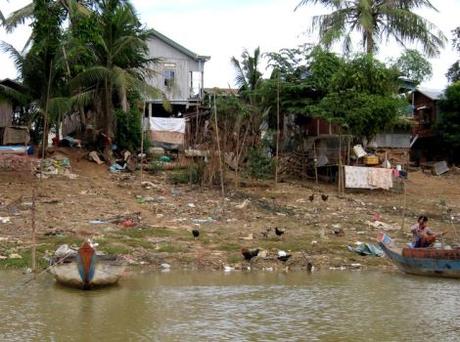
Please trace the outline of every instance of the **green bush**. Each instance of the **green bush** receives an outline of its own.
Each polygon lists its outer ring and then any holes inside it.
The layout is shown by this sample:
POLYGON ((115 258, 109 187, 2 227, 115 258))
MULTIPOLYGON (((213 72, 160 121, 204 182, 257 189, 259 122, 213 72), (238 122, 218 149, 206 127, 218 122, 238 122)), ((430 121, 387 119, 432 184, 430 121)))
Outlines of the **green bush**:
POLYGON ((187 169, 175 170, 171 172, 168 176, 169 181, 173 183, 182 184, 189 184, 190 182, 193 184, 200 184, 203 178, 204 168, 201 164, 196 163, 190 165, 187 169))
MULTIPOLYGON (((141 144, 141 117, 139 112, 137 108, 132 107, 127 113, 118 108, 115 112, 117 123, 116 137, 115 138, 116 143, 121 150, 126 149, 132 151, 139 151, 141 144)), ((144 140, 144 150, 148 149, 149 142, 144 140)))
POLYGON ((252 177, 258 179, 268 179, 273 177, 275 166, 275 162, 268 154, 266 148, 262 147, 257 147, 250 150, 248 154, 248 159, 247 163, 246 168, 247 173, 252 177))

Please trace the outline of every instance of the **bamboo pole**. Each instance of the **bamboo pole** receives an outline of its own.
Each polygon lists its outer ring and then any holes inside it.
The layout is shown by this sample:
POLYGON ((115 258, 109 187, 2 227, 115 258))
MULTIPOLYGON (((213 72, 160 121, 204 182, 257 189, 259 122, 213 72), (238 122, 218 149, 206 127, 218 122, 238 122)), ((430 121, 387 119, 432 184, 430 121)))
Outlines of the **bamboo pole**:
POLYGON ((276 147, 276 154, 275 175, 275 184, 278 184, 278 180, 279 162, 279 149, 280 129, 280 74, 278 70, 277 89, 277 126, 276 147))
POLYGON ((32 200, 31 215, 32 235, 32 270, 34 274, 36 271, 36 193, 34 188, 32 191, 32 200))
POLYGON ((40 175, 39 179, 41 184, 43 172, 43 159, 45 159, 45 147, 47 143, 48 137, 48 110, 50 94, 51 81, 52 67, 53 64, 52 61, 50 62, 49 79, 48 77, 47 94, 45 103, 44 120, 43 134, 42 145, 42 156, 41 154, 42 159, 40 163, 40 175))
POLYGON ((339 146, 338 165, 338 192, 341 193, 342 193, 342 157, 341 153, 342 145, 342 137, 343 136, 339 135, 339 146))
POLYGON ((407 190, 406 183, 403 179, 403 205, 402 216, 401 233, 403 233, 405 228, 405 218, 406 214, 407 198, 407 190))
POLYGON ((317 166, 318 164, 316 148, 316 141, 314 141, 314 160, 315 176, 315 181, 317 185, 319 183, 318 178, 318 166, 317 166))
POLYGON ((214 93, 214 118, 216 130, 216 135, 218 151, 219 161, 220 170, 220 174, 221 188, 222 196, 225 197, 224 179, 223 172, 222 154, 221 150, 219 134, 218 120, 217 117, 217 110, 216 97, 214 93))
POLYGON ((141 185, 142 187, 143 179, 143 171, 144 151, 144 133, 145 135, 144 128, 144 122, 146 103, 144 99, 143 104, 143 110, 141 114, 141 147, 140 172, 140 179, 141 185))

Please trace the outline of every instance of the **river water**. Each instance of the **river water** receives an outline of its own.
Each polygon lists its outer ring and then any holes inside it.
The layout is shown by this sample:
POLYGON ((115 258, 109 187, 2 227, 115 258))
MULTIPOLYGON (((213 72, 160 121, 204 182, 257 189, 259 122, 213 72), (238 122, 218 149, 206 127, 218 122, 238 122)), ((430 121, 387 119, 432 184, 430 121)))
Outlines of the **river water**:
POLYGON ((300 273, 236 272, 227 274, 215 272, 210 273, 179 272, 142 274, 123 279, 119 287, 86 292, 59 287, 48 274, 41 277, 23 287, 25 276, 16 272, 0 272, 0 341, 416 341, 460 341, 460 281, 419 277, 387 272, 337 272, 300 273))

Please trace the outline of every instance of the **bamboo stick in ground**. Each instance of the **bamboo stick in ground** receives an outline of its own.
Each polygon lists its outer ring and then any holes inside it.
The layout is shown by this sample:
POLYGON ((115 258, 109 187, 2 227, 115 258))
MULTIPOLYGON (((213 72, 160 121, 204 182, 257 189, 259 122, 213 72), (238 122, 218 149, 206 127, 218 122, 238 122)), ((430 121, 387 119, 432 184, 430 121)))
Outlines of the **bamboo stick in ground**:
POLYGON ((220 170, 220 174, 221 188, 222 196, 225 197, 224 179, 223 174, 223 170, 222 155, 220 143, 219 132, 217 114, 217 113, 216 97, 214 93, 214 115, 216 131, 216 135, 218 151, 219 161, 220 170))
POLYGON ((143 110, 141 116, 141 147, 140 172, 140 177, 141 185, 142 187, 143 177, 143 169, 144 149, 144 120, 146 104, 144 99, 143 104, 143 110))
POLYGON ((31 214, 32 220, 31 218, 32 230, 32 270, 35 274, 36 270, 36 221, 35 223, 36 215, 36 196, 35 189, 33 189, 32 192, 32 201, 31 214))

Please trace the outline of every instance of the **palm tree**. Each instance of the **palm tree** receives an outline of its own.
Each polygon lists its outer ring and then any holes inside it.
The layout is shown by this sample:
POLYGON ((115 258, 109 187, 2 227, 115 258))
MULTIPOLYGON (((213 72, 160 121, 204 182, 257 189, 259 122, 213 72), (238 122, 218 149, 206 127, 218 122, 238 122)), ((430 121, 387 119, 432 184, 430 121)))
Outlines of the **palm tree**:
MULTIPOLYGON (((0 18, 2 18, 3 25, 7 31, 7 32, 11 32, 20 25, 25 23, 25 21, 34 17, 34 13, 35 5, 34 0, 26 5, 19 9, 11 13, 7 18, 3 18, 0 12, 0 18)), ((91 1, 81 0, 52 0, 58 5, 65 9, 67 13, 70 18, 72 17, 72 13, 76 12, 87 15, 89 14, 89 8, 91 1)))
POLYGON ((128 100, 128 93, 133 90, 142 97, 162 95, 157 89, 148 85, 145 80, 151 73, 150 65, 156 61, 149 57, 149 52, 146 42, 154 33, 142 27, 129 1, 109 0, 98 0, 94 8, 94 12, 90 19, 96 27, 96 36, 84 45, 93 59, 71 82, 71 86, 77 93, 76 97, 80 103, 93 103, 98 113, 100 128, 103 128, 108 136, 113 137, 114 128, 114 106, 127 111, 130 104, 128 100))
POLYGON ((254 91, 259 85, 262 77, 262 73, 257 69, 260 63, 261 55, 259 46, 254 50, 254 54, 251 56, 247 49, 244 50, 241 56, 241 61, 240 61, 234 57, 231 58, 231 62, 236 72, 235 81, 241 92, 242 91, 254 91))
POLYGON ((311 4, 320 4, 333 10, 331 13, 312 17, 312 30, 318 29, 321 42, 327 47, 339 40, 343 39, 344 50, 349 51, 351 47, 351 35, 355 30, 362 35, 362 43, 364 50, 368 53, 374 53, 378 48, 377 43, 383 38, 392 38, 404 46, 405 42, 413 43, 417 42, 421 44, 425 53, 429 56, 439 55, 439 49, 443 47, 446 39, 442 32, 427 20, 413 12, 412 10, 423 7, 436 10, 429 0, 302 0, 296 8, 311 4))

